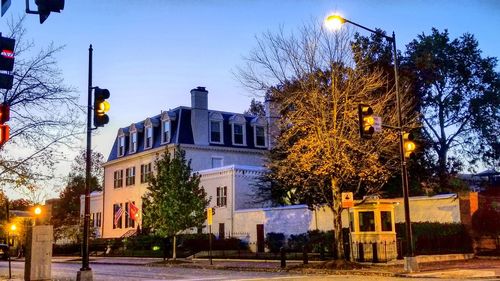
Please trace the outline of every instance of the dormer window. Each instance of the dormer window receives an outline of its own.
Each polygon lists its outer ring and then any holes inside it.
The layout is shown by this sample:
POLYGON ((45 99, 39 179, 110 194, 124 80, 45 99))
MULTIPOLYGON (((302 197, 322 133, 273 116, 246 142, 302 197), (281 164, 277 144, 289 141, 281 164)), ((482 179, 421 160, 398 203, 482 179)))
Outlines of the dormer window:
POLYGON ((265 136, 265 128, 262 126, 256 126, 254 127, 255 137, 255 146, 258 147, 266 147, 265 136))
POLYGON ((252 128, 253 126, 254 139, 254 143, 255 147, 259 147, 263 148, 267 147, 266 141, 267 137, 266 128, 266 122, 263 118, 255 117, 251 122, 252 128))
POLYGON ((145 139, 144 148, 147 149, 152 147, 153 141, 153 128, 152 126, 148 126, 146 127, 145 128, 145 139))
POLYGON ((243 145, 243 136, 244 138, 243 129, 243 125, 241 124, 233 124, 233 144, 239 145, 243 145))
POLYGON ((170 142, 171 132, 171 124, 169 120, 166 120, 162 121, 162 143, 166 143, 170 142))
POLYGON ((230 118, 230 121, 232 129, 232 144, 235 145, 242 146, 246 145, 246 130, 245 126, 246 122, 245 118, 241 115, 235 115, 230 118))
POLYGON ((210 115, 210 121, 209 125, 210 135, 210 143, 223 144, 223 118, 221 114, 217 112, 212 112, 210 115))
POLYGON ((124 156, 125 152, 125 136, 124 132, 120 129, 117 140, 117 156, 120 157, 124 156))
POLYGON ((175 112, 169 111, 163 111, 160 118, 161 124, 161 144, 171 143, 172 133, 172 123, 176 118, 175 112))
POLYGON ((137 150, 137 138, 138 134, 137 131, 130 133, 130 141, 129 152, 131 153, 135 153, 137 150))

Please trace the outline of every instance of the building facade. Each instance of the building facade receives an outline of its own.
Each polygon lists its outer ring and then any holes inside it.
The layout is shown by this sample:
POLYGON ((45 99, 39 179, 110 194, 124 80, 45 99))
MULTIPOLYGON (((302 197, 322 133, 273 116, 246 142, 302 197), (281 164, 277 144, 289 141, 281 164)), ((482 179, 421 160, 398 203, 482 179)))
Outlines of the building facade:
MULTIPOLYGON (((104 166, 104 175, 102 237, 107 238, 132 235, 141 224, 141 210, 134 219, 130 215, 130 206, 133 205, 142 210, 142 196, 146 191, 148 179, 154 171, 154 160, 167 150, 171 152, 178 146, 186 152, 186 158, 191 160, 191 168, 202 176, 201 183, 211 198, 210 205, 218 208, 222 233, 234 227, 229 219, 233 206, 228 208, 228 202, 232 202, 236 192, 245 198, 251 184, 238 176, 245 171, 256 177, 261 169, 269 141, 267 123, 265 117, 260 117, 208 109, 208 92, 203 86, 191 90, 191 107, 177 107, 141 121, 119 129, 112 149, 104 166)), ((246 199, 242 199, 234 207, 244 206, 246 199)))

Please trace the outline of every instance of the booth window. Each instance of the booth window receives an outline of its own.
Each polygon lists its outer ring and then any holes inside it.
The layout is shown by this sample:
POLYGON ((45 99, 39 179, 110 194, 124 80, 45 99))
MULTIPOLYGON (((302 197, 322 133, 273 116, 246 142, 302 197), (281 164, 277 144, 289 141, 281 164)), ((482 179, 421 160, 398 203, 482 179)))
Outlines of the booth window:
POLYGON ((391 212, 387 211, 381 211, 381 219, 382 231, 392 231, 392 221, 391 212))
POLYGON ((360 231, 363 232, 375 231, 375 225, 374 216, 374 212, 372 211, 368 211, 364 212, 359 212, 359 223, 360 231))

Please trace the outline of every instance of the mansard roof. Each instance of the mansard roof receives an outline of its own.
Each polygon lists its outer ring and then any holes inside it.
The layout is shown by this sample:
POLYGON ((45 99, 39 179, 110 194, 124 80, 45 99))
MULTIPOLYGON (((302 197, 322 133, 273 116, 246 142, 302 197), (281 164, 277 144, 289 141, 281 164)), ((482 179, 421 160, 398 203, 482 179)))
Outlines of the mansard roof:
MULTIPOLYGON (((149 123, 153 124, 153 142, 152 149, 164 146, 168 144, 187 144, 194 145, 194 140, 191 123, 191 108, 182 106, 154 116, 145 118, 145 120, 134 123, 126 127, 119 129, 107 161, 111 161, 120 158, 124 158, 144 151, 144 132, 143 128, 149 123), (169 143, 161 143, 161 123, 167 115, 171 123, 171 135, 169 143), (137 149, 134 153, 129 153, 129 145, 130 129, 135 126, 138 130, 137 149), (119 158, 117 154, 118 141, 119 136, 125 136, 125 154, 119 158)), ((210 118, 215 116, 214 120, 219 120, 222 116, 224 137, 223 135, 223 144, 218 144, 210 143, 209 146, 218 147, 234 147, 261 150, 265 150, 265 148, 254 146, 254 137, 253 126, 255 126, 255 116, 236 113, 212 110, 208 110, 210 118), (246 146, 236 146, 232 145, 231 126, 235 119, 245 122, 246 130, 246 146)))

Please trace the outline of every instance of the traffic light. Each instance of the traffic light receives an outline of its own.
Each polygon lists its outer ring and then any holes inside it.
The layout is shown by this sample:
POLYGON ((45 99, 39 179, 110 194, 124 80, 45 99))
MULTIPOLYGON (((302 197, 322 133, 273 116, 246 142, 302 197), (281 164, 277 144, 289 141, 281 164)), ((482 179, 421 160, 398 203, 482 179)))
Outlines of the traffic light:
MULTIPOLYGON (((2 37, 0 32, 0 71, 4 71, 11 72, 14 66, 14 54, 15 40, 10 38, 2 37)), ((13 75, 8 73, 0 73, 0 89, 11 89, 13 84, 13 75)))
POLYGON ((97 127, 102 127, 109 122, 109 118, 106 112, 109 111, 110 106, 108 101, 105 100, 110 97, 110 93, 109 90, 96 87, 94 90, 94 126, 97 127))
POLYGON ((374 124, 375 124, 375 120, 373 114, 373 109, 369 106, 364 104, 360 104, 358 105, 358 109, 359 127, 360 137, 368 139, 372 137, 372 136, 375 131, 374 124))
POLYGON ((414 141, 415 139, 415 135, 412 131, 408 132, 403 131, 403 146, 404 156, 405 158, 409 158, 413 156, 416 148, 416 145, 414 141))
POLYGON ((47 19, 51 12, 55 12, 59 13, 60 11, 64 9, 65 0, 35 0, 35 3, 38 7, 38 13, 40 16, 40 24, 41 24, 47 19))
POLYGON ((4 145, 9 139, 10 135, 10 127, 4 123, 10 120, 10 108, 8 105, 0 104, 0 147, 4 145))

